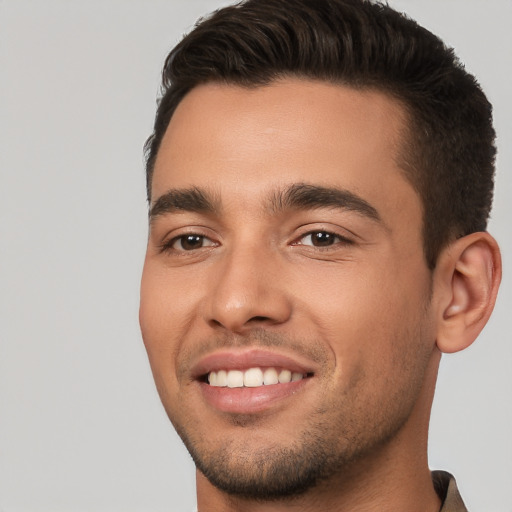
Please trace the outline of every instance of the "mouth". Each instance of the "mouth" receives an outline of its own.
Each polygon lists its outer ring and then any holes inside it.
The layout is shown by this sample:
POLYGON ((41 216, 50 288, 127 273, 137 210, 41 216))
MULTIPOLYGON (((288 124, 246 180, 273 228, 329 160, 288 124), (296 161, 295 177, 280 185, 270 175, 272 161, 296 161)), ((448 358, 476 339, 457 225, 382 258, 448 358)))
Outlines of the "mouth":
POLYGON ((242 352, 225 352, 212 354, 199 362, 193 370, 195 381, 199 383, 202 396, 209 406, 221 412, 240 414, 254 414, 280 405, 285 406, 286 402, 304 389, 314 376, 314 369, 309 362, 299 361, 295 358, 262 350, 251 350, 242 352))

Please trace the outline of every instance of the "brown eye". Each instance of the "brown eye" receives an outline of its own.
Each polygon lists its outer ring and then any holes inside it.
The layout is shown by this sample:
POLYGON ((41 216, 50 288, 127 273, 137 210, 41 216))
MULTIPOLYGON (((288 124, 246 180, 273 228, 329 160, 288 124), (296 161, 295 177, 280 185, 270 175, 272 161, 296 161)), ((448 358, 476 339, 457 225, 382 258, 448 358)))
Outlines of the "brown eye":
POLYGON ((329 246, 335 243, 337 237, 331 233, 325 232, 315 232, 309 236, 311 236, 312 245, 317 246, 323 247, 325 246, 329 246))
POLYGON ((307 245, 317 247, 327 247, 339 242, 341 240, 339 236, 329 232, 323 231, 315 231, 317 232, 312 232, 303 237, 300 241, 302 245, 307 245))
POLYGON ((180 251, 190 251, 199 249, 205 247, 214 245, 214 243, 206 237, 201 235, 193 234, 188 234, 175 238, 172 244, 172 249, 180 251))

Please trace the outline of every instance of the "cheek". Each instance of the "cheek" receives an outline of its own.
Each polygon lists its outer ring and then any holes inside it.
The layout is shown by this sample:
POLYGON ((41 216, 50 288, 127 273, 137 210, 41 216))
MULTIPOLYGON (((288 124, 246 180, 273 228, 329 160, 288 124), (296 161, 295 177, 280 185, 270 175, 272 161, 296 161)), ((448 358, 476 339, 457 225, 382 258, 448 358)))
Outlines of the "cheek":
POLYGON ((144 267, 141 284, 140 311, 139 317, 141 329, 146 341, 153 344, 153 340, 165 339, 167 343, 171 342, 175 336, 179 337, 190 322, 191 317, 197 309, 198 303, 201 299, 201 287, 197 285, 198 281, 197 276, 184 277, 181 272, 173 272, 161 265, 154 264, 149 260, 144 267))
POLYGON ((342 335, 353 330, 367 329, 373 324, 386 323, 393 320, 392 312, 394 308, 398 309, 403 305, 400 296, 393 298, 394 292, 389 279, 380 277, 374 273, 366 266, 362 266, 352 262, 341 263, 337 268, 315 269, 311 274, 311 279, 296 279, 294 283, 302 283, 301 291, 298 284, 295 291, 296 307, 307 315, 311 315, 313 322, 329 335, 342 335))
POLYGON ((362 371, 361 365, 374 368, 380 373, 380 369, 396 364, 397 355, 409 344, 419 342, 417 332, 424 319, 428 285, 424 271, 415 271, 407 274, 400 269, 398 264, 393 262, 385 266, 358 265, 352 262, 346 262, 336 269, 327 268, 325 272, 316 272, 314 280, 298 294, 298 307, 316 331, 316 335, 327 342, 336 359, 338 370, 344 373, 344 378, 348 378, 349 367, 355 372, 362 371))
POLYGON ((175 377, 175 368, 176 354, 179 349, 180 339, 177 329, 172 328, 180 321, 180 313, 174 299, 176 295, 171 283, 167 277, 146 264, 144 268, 141 284, 139 319, 142 336, 147 353, 152 373, 158 393, 167 412, 174 410, 178 402, 177 395, 179 387, 175 377))
POLYGON ((156 381, 161 373, 168 372, 168 368, 173 364, 174 355, 179 346, 180 334, 179 326, 185 319, 184 304, 179 299, 179 295, 168 275, 163 272, 159 272, 146 262, 144 269, 141 284, 139 319, 142 337, 156 381))
POLYGON ((340 418, 351 416, 377 428, 394 418, 399 422, 409 413, 419 394, 432 348, 426 314, 426 304, 421 295, 421 283, 416 287, 393 279, 376 281, 369 272, 358 276, 344 279, 337 284, 324 282, 324 292, 311 297, 315 302, 314 322, 319 326, 319 333, 335 358, 334 375, 326 379, 325 396, 327 403, 323 409, 337 411, 340 418))

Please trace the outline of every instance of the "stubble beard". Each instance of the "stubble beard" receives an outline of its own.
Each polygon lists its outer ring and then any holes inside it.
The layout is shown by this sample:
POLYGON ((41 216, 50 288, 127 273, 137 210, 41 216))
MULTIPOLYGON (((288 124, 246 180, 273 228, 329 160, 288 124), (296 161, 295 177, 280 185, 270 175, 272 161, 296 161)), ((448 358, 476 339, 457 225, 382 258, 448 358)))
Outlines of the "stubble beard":
MULTIPOLYGON (((216 487, 231 496, 256 501, 279 501, 301 496, 322 484, 330 485, 336 481, 336 486, 348 485, 370 466, 402 429, 410 417, 422 388, 431 353, 424 347, 411 343, 405 350, 406 354, 395 354, 399 359, 396 367, 402 375, 388 391, 388 395, 375 398, 365 395, 364 384, 372 377, 361 370, 349 387, 334 399, 320 404, 316 410, 310 412, 299 433, 290 442, 278 444, 274 439, 263 440, 257 447, 251 441, 251 432, 258 432, 258 422, 250 415, 233 415, 231 419, 232 425, 245 434, 234 438, 209 442, 207 432, 198 432, 186 427, 174 418, 173 424, 188 450, 198 470, 216 487), (418 356, 418 349, 423 353, 418 356)), ((406 334, 402 332, 402 339, 422 339, 421 328, 406 334)), ((173 414, 168 410, 168 414, 172 421, 173 414)))
POLYGON ((255 501, 276 501, 302 495, 336 473, 342 472, 351 457, 336 457, 331 450, 330 444, 321 430, 307 435, 303 433, 300 439, 289 446, 268 445, 255 450, 228 440, 215 450, 203 451, 185 435, 180 434, 197 468, 215 487, 232 496, 255 501))
MULTIPOLYGON (((363 469, 368 461, 378 458, 378 454, 401 429, 408 419, 412 408, 404 408, 398 416, 390 411, 385 411, 386 421, 367 416, 358 427, 342 418, 334 422, 329 417, 307 424, 298 438, 285 445, 270 441, 256 450, 251 443, 227 439, 214 447, 208 446, 189 435, 179 426, 175 425, 197 468, 214 486, 231 496, 253 501, 268 502, 298 498, 321 485, 336 482, 337 487, 351 482, 363 469), (369 431, 360 433, 366 427, 369 431)), ((237 423, 240 429, 248 428, 247 437, 252 436, 246 423, 251 423, 250 419, 233 417, 233 423, 237 423)), ((319 411, 320 418, 324 415, 325 411, 319 411)))

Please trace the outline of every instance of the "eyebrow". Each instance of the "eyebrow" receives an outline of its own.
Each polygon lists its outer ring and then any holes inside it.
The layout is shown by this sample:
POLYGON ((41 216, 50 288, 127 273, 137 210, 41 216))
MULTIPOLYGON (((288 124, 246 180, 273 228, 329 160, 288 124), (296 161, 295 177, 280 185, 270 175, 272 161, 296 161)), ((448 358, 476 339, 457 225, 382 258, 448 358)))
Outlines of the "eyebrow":
POLYGON ((150 221, 161 215, 183 211, 203 213, 215 213, 218 209, 217 202, 214 198, 213 194, 203 189, 196 187, 185 189, 171 189, 158 198, 149 210, 149 217, 150 221))
POLYGON ((373 220, 381 221, 380 215, 375 207, 359 196, 347 190, 331 187, 327 187, 302 183, 298 183, 291 186, 281 191, 274 193, 270 201, 270 207, 275 213, 290 209, 298 209, 302 210, 326 208, 337 208, 356 212, 373 220))
MULTIPOLYGON (((269 210, 274 214, 293 209, 304 210, 326 208, 334 208, 353 211, 373 220, 381 221, 378 211, 368 202, 354 193, 347 190, 304 183, 297 183, 271 194, 268 205, 269 210)), ((171 189, 158 198, 151 207, 149 213, 150 222, 159 216, 169 213, 184 211, 208 214, 217 214, 220 209, 220 202, 211 191, 197 187, 192 187, 187 189, 171 189)))

